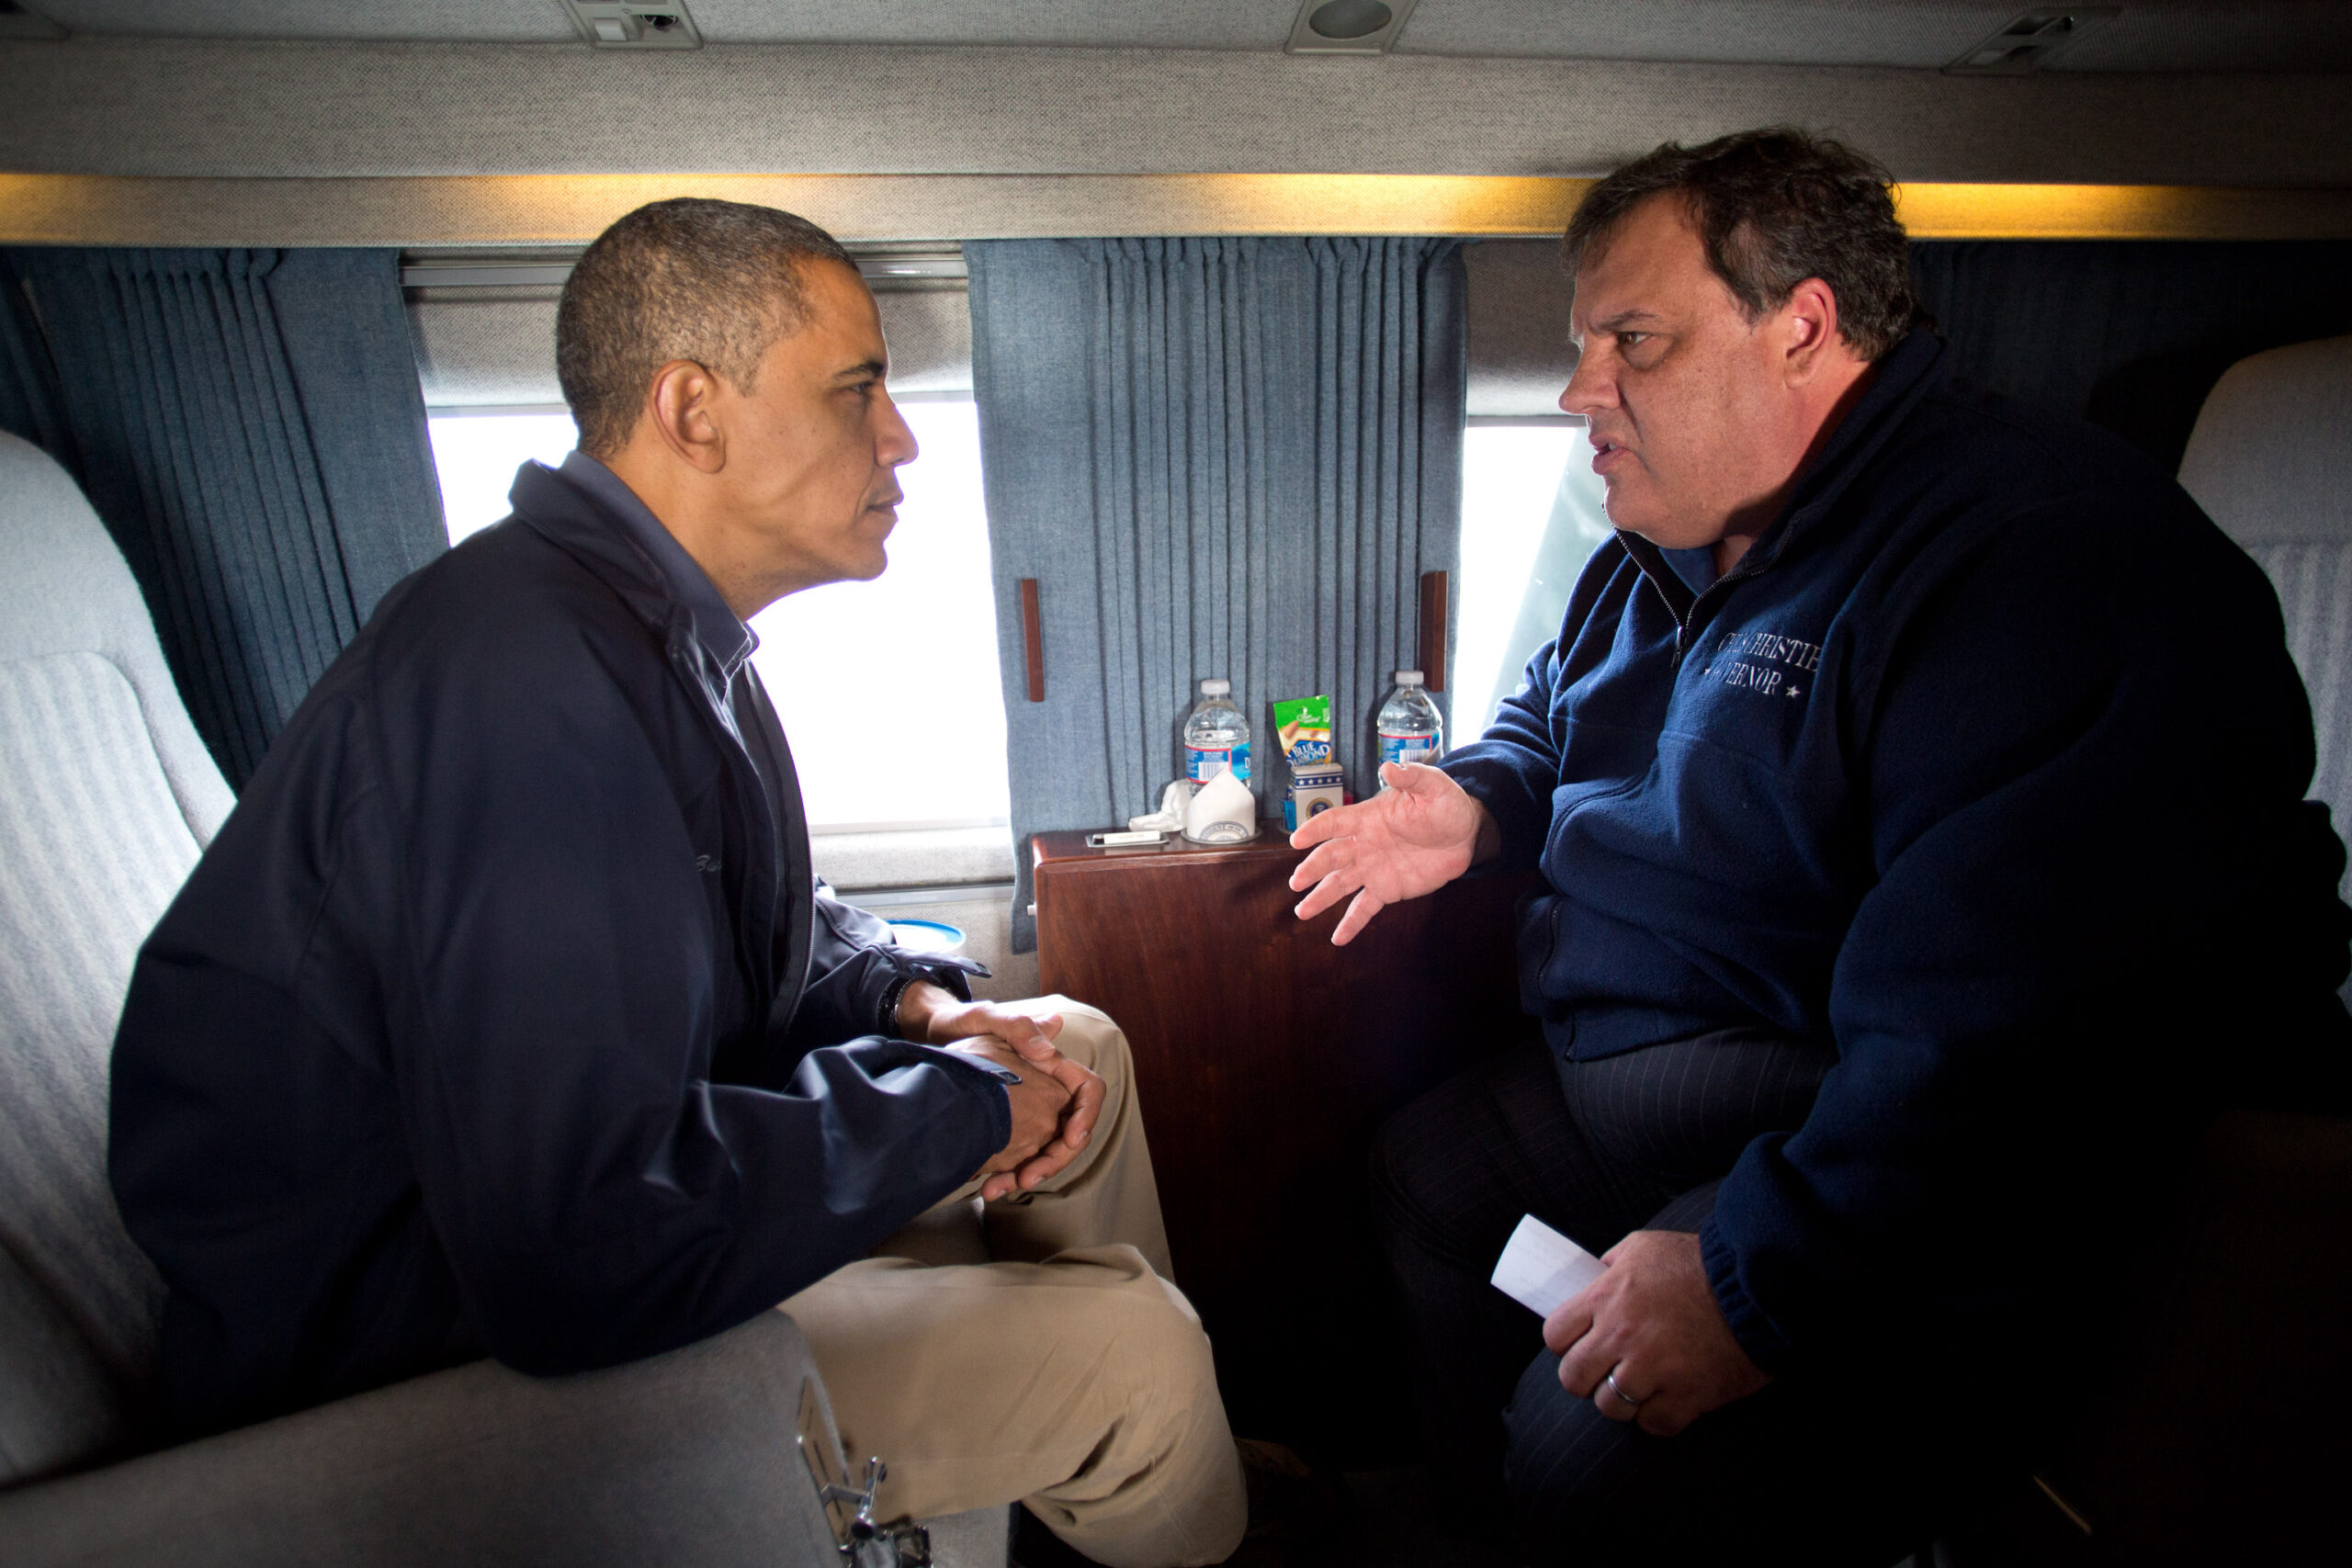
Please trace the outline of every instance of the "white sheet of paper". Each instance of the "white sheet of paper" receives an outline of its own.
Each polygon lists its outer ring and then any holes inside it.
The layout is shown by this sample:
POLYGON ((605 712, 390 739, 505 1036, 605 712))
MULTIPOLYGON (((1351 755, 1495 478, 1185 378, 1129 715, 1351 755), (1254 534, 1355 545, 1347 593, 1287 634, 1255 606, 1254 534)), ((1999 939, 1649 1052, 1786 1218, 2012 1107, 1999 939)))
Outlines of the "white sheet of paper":
POLYGON ((1608 1267, 1587 1250, 1532 1215, 1522 1217, 1496 1265, 1490 1280, 1494 1286, 1544 1317, 1591 1284, 1608 1267))

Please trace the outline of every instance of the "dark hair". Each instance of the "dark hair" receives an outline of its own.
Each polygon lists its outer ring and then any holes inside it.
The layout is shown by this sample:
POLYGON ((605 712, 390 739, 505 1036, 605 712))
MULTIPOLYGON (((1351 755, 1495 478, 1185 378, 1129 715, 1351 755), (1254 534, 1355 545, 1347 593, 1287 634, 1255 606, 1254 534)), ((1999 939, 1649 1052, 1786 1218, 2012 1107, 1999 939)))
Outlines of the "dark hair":
POLYGON ((742 391, 751 389, 761 360, 776 339, 801 327, 808 312, 801 269, 815 261, 855 265, 838 242, 808 220, 771 208, 690 197, 648 204, 617 220, 587 248, 563 288, 557 314, 557 367, 561 389, 577 423, 582 451, 605 457, 623 446, 636 425, 653 372, 676 359, 695 361, 742 391))
POLYGON ((1588 191, 1568 223, 1562 246, 1571 274, 1635 206, 1656 195, 1675 195, 1686 201, 1702 237, 1709 266, 1729 289, 1750 321, 1786 302, 1796 286, 1811 276, 1823 279, 1837 299, 1840 336, 1865 360, 1878 360, 1924 318, 1912 286, 1905 232, 1895 217, 1888 172, 1869 157, 1838 141, 1792 128, 1776 127, 1731 134, 1692 148, 1669 142, 1615 171, 1588 191))

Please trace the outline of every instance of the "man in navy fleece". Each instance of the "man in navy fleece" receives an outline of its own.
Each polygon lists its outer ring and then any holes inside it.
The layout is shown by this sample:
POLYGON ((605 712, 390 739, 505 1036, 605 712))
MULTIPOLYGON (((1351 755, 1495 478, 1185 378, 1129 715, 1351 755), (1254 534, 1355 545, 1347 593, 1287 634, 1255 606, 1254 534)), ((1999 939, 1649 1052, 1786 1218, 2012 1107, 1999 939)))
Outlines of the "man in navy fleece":
POLYGON ((1374 1153, 1375 1207, 1417 1341, 1417 1388, 1433 1466, 1451 1483, 1500 1476, 1531 1543, 1575 1558, 1886 1563, 1987 1483, 2021 1474, 2087 1397, 2096 1345, 2203 1113, 2256 1097, 2289 1102, 2345 1060, 2347 912, 2334 895, 2345 856, 2309 786, 2312 727, 2268 582, 2164 473, 2113 439, 1961 388, 1917 308, 1883 171, 1836 143, 1774 130, 1652 152, 1594 187, 1566 233, 1580 362, 1560 406, 1585 419, 1617 534, 1587 565, 1560 628, 1486 735, 1433 767, 1387 768, 1381 796, 1317 817, 1297 833, 1302 918, 1353 898, 1333 939, 1476 866, 1541 869, 1519 942, 1521 994, 1544 1038, 1486 1059, 1398 1117, 1374 1153), (1541 1325, 1485 1281, 1524 1212, 1606 1253, 1606 1276, 1541 1325))

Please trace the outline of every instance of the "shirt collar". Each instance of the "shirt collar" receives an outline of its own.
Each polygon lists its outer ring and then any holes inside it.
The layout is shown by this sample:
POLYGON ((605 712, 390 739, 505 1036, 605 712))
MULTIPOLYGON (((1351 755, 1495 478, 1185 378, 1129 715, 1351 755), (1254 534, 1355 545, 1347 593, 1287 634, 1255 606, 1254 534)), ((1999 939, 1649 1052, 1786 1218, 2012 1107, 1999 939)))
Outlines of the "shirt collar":
POLYGON ((651 563, 671 593, 692 615, 697 640, 730 681, 758 645, 756 635, 737 617, 700 566, 624 480, 596 458, 576 449, 566 457, 557 473, 597 502, 651 563))

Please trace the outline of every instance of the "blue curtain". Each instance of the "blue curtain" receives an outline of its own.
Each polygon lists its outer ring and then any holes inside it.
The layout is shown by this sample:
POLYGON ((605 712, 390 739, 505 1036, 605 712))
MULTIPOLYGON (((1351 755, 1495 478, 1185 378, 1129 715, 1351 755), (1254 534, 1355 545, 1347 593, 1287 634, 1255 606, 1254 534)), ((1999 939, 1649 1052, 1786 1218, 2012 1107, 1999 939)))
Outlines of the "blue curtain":
POLYGON ((42 447, 79 479, 79 454, 65 422, 55 370, 27 294, 14 271, 0 258, 0 428, 42 447))
POLYGON ((0 420, 75 468, 140 582, 192 719, 233 787, 249 778, 278 728, 391 585, 445 548, 446 536, 425 418, 391 250, 23 249, 0 254, 14 312, 0 321, 0 420))
POLYGON ((1911 266, 1923 301, 1950 340, 1959 375, 2032 404, 2103 426, 2134 444, 2170 471, 2177 469, 2204 398, 2229 365, 2262 350, 2352 331, 2352 243, 2342 242, 1914 242, 1911 266))
POLYGON ((1456 567, 1466 344, 1465 276, 1458 242, 1423 239, 1155 239, 967 243, 975 369, 1005 699, 1016 867, 1014 949, 1034 947, 1027 839, 1038 830, 1125 825, 1181 773, 1181 729, 1201 678, 1227 677, 1252 726, 1254 782, 1264 815, 1277 815, 1284 775, 1270 722, 1272 702, 1328 692, 1334 700, 1335 744, 1359 797, 1376 784, 1373 720, 1395 669, 1417 660, 1419 575, 1456 567), (1046 698, 1029 702, 1018 583, 1039 581, 1046 698))

